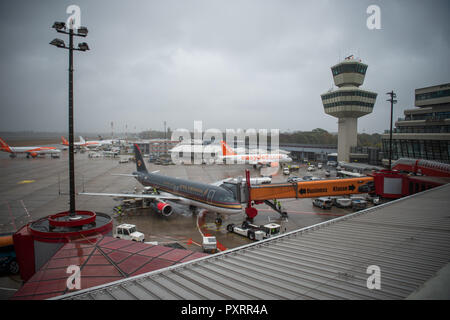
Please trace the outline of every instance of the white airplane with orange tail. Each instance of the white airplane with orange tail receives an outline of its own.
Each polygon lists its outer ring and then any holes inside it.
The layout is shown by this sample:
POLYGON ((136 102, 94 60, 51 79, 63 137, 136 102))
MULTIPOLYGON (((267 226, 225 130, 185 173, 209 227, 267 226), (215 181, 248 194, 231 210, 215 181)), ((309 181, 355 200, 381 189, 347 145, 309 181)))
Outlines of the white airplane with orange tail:
POLYGON ((223 141, 221 141, 222 151, 222 159, 224 159, 228 162, 237 163, 246 163, 254 165, 261 165, 278 166, 278 163, 283 162, 292 162, 292 158, 291 158, 285 154, 279 153, 259 153, 251 154, 253 153, 245 154, 238 154, 223 141))
MULTIPOLYGON (((79 147, 85 146, 86 145, 86 141, 80 136, 80 141, 78 142, 74 142, 74 146, 79 147)), ((69 146, 69 141, 67 140, 62 136, 61 135, 62 143, 65 146, 69 146)))
POLYGON ((61 150, 60 150, 55 147, 30 146, 20 147, 12 147, 7 144, 4 140, 0 138, 0 151, 6 152, 10 153, 10 157, 14 158, 15 157, 16 157, 18 153, 22 153, 26 154, 28 159, 29 158, 31 157, 35 158, 39 155, 52 154, 60 154, 61 150))
MULTIPOLYGON (((85 141, 85 139, 81 136, 79 137, 80 141, 78 142, 74 142, 74 146, 81 147, 85 147, 89 148, 94 147, 99 147, 105 145, 109 145, 113 144, 114 141, 118 141, 116 140, 111 140, 113 139, 107 140, 97 140, 85 141)), ((62 143, 63 145, 68 146, 69 144, 68 139, 67 141, 64 137, 60 137, 62 138, 62 143)))

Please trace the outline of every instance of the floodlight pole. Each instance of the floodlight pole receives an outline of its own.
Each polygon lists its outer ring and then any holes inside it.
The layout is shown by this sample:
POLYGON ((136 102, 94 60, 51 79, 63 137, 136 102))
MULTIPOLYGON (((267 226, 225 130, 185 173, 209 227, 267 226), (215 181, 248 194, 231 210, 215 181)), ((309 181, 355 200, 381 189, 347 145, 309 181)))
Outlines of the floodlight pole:
POLYGON ((55 39, 49 43, 58 47, 69 50, 69 93, 68 91, 69 99, 69 173, 70 205, 69 216, 73 217, 76 216, 75 205, 75 185, 74 162, 74 140, 73 117, 73 51, 84 51, 89 50, 87 43, 83 42, 78 45, 78 48, 74 48, 73 41, 74 36, 86 37, 88 31, 86 27, 79 27, 77 33, 74 32, 73 27, 67 28, 64 22, 55 22, 53 26, 57 32, 69 35, 69 45, 67 48, 61 39, 55 39))
POLYGON ((75 185, 74 162, 74 140, 73 117, 73 29, 71 28, 69 32, 69 95, 69 169, 70 191, 70 209, 69 216, 76 216, 75 207, 75 185))
POLYGON ((389 170, 393 169, 392 168, 391 166, 392 160, 392 135, 393 117, 393 104, 394 104, 398 101, 394 99, 396 96, 396 95, 392 89, 392 91, 387 93, 390 97, 391 98, 386 101, 390 101, 391 105, 390 116, 390 131, 389 150, 389 170))

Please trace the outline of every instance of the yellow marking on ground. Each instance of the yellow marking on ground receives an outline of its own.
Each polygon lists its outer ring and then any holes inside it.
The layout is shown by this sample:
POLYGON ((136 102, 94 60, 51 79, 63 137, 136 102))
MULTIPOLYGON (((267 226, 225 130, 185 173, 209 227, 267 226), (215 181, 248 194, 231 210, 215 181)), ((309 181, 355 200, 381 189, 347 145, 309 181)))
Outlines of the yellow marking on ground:
POLYGON ((23 184, 32 183, 36 181, 34 180, 23 180, 21 181, 20 181, 16 184, 23 184))

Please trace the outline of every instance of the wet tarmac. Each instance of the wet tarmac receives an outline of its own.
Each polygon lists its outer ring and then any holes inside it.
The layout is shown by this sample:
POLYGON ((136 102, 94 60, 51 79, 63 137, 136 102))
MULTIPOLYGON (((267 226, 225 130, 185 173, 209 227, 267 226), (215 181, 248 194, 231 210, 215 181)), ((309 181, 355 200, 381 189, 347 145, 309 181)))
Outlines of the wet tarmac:
MULTIPOLYGON (((5 153, 0 153, 0 233, 15 231, 27 223, 49 215, 68 210, 69 195, 68 152, 64 150, 58 160, 48 156, 29 159, 22 155, 12 159, 5 153)), ((131 223, 137 225, 138 230, 144 233, 146 241, 155 241, 161 244, 177 243, 190 250, 201 252, 202 234, 210 234, 216 237, 222 249, 229 249, 249 243, 249 238, 226 232, 226 226, 230 223, 241 224, 245 219, 245 213, 230 216, 224 220, 221 226, 217 227, 214 221, 216 217, 215 213, 194 214, 180 205, 174 205, 175 213, 168 217, 163 217, 149 208, 127 210, 123 216, 118 217, 113 212, 113 208, 121 202, 109 197, 76 195, 76 209, 102 212, 113 216, 115 225, 122 223, 131 223)), ((75 158, 76 192, 132 193, 135 189, 139 192, 143 188, 134 178, 114 175, 133 173, 136 164, 132 162, 119 164, 118 158, 89 158, 87 153, 76 153, 75 158)), ((280 202, 288 213, 288 219, 282 220, 279 214, 266 205, 257 205, 258 213, 254 220, 255 225, 273 222, 281 224, 283 233, 315 224, 350 213, 350 209, 341 209, 334 207, 330 210, 323 210, 312 205, 312 199, 287 199, 280 202)), ((260 175, 260 171, 247 165, 176 165, 164 166, 147 163, 148 171, 160 170, 159 173, 175 177, 210 183, 230 177, 245 176, 245 168, 250 169, 252 178, 260 175)), ((273 177, 273 182, 285 182, 287 177, 280 172, 273 177)), ((309 174, 304 166, 292 174, 301 177, 309 174)), ((319 177, 324 176, 324 170, 318 170, 312 174, 319 177)), ((7 287, 5 280, 0 277, 0 287, 7 287)), ((14 283, 18 279, 10 278, 14 283)))

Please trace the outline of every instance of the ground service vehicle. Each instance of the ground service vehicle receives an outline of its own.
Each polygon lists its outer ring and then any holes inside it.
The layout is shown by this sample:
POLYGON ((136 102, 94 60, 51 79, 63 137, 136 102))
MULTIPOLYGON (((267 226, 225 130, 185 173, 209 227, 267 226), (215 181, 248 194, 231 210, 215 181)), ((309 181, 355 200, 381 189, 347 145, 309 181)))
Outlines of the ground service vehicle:
POLYGON ((285 167, 283 170, 283 174, 285 175, 289 175, 290 173, 290 171, 288 167, 285 167))
POLYGON ((16 259, 16 255, 15 253, 13 241, 11 232, 6 234, 0 234, 0 274, 4 273, 19 274, 19 265, 16 259))
POLYGON ((204 236, 203 238, 202 247, 204 252, 215 253, 217 250, 217 242, 216 237, 212 236, 204 236))
POLYGON ((144 234, 136 230, 136 226, 131 224, 122 224, 116 227, 116 233, 115 231, 114 237, 125 240, 130 240, 140 242, 144 242, 144 234))
POLYGON ((336 166, 339 164, 335 161, 328 161, 327 164, 327 166, 336 166))
POLYGON ((319 207, 323 209, 331 209, 332 205, 332 200, 329 198, 325 197, 321 197, 319 198, 313 199, 312 203, 314 204, 312 205, 319 207))
POLYGON ((257 225, 251 224, 245 221, 240 228, 234 224, 230 224, 227 226, 227 230, 247 237, 251 240, 261 240, 269 238, 278 235, 280 232, 281 227, 279 224, 271 223, 264 225, 257 225))
POLYGON ((367 201, 365 200, 361 200, 357 199, 359 200, 352 200, 352 207, 353 211, 357 211, 362 210, 367 208, 367 201))
POLYGON ((335 203, 336 207, 342 208, 346 208, 351 206, 352 204, 352 200, 349 198, 337 198, 336 200, 335 198, 335 203))

